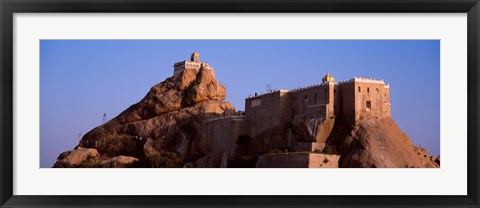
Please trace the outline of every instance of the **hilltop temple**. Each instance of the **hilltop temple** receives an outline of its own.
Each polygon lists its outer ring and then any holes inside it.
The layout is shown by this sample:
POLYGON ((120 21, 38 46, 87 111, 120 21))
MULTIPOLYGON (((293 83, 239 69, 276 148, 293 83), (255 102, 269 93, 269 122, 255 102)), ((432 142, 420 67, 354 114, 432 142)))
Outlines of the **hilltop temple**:
POLYGON ((247 97, 245 101, 245 111, 236 111, 232 104, 226 100, 226 89, 216 78, 214 69, 206 62, 201 62, 199 53, 195 52, 189 59, 174 64, 173 76, 153 86, 143 99, 124 110, 118 116, 86 133, 74 149, 60 154, 54 167, 142 167, 165 168, 181 167, 190 168, 346 168, 438 168, 440 164, 440 157, 435 158, 429 155, 426 149, 415 146, 405 133, 398 127, 391 117, 390 86, 383 81, 362 77, 338 82, 330 73, 319 77, 319 84, 286 90, 272 90, 270 86, 265 93, 247 97))
POLYGON ((195 52, 191 55, 191 56, 190 60, 185 60, 174 64, 174 78, 176 78, 179 74, 181 72, 186 69, 194 69, 198 74, 198 72, 202 66, 202 64, 209 64, 201 62, 200 61, 199 53, 195 52))
MULTIPOLYGON (((216 152, 226 150, 233 147, 240 136, 245 135, 254 138, 260 137, 267 132, 271 140, 284 141, 282 145, 270 145, 270 147, 259 149, 258 152, 266 152, 283 146, 308 151, 321 151, 325 146, 325 142, 333 127, 335 118, 340 117, 355 123, 364 118, 378 118, 391 117, 389 85, 382 80, 377 80, 369 78, 354 78, 347 81, 336 82, 333 76, 327 73, 322 79, 321 83, 310 86, 286 90, 276 90, 258 95, 247 97, 245 101, 245 111, 209 120, 208 125, 208 134, 211 151, 216 152), (301 122, 306 123, 311 127, 307 133, 303 135, 295 131, 295 124, 301 122)), ((206 62, 200 62, 199 53, 193 52, 190 61, 184 61, 174 64, 174 77, 186 68, 193 68, 198 71, 203 65, 209 66, 206 62)))

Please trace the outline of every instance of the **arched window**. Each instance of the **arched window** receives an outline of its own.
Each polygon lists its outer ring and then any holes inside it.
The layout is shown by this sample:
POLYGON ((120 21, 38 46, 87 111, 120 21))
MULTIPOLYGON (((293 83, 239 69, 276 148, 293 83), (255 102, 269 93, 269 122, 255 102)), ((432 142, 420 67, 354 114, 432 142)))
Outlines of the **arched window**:
POLYGON ((369 93, 369 88, 367 88, 367 93, 369 93))
POLYGON ((358 90, 358 92, 361 92, 361 89, 359 85, 358 90))

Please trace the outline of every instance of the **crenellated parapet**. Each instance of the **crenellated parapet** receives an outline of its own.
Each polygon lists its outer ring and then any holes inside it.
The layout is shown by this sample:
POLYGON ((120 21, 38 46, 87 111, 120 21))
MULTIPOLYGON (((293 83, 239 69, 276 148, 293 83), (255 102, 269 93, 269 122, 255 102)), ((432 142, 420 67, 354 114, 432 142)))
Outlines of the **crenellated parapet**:
POLYGON ((197 62, 189 61, 185 60, 185 61, 178 62, 174 64, 174 77, 178 75, 178 74, 186 69, 193 69, 198 73, 202 65, 202 62, 197 62))
MULTIPOLYGON (((377 84, 381 84, 385 85, 386 88, 389 88, 389 84, 385 83, 384 80, 377 80, 373 78, 369 77, 355 77, 345 82, 353 82, 364 83, 377 84)), ((343 81, 342 83, 344 83, 343 81)))
POLYGON ((181 72, 187 69, 193 69, 198 73, 201 67, 202 68, 203 67, 207 69, 212 69, 208 64, 207 62, 200 62, 200 58, 198 53, 196 52, 194 52, 191 56, 190 60, 186 60, 179 62, 175 63, 173 67, 174 67, 174 77, 175 77, 181 72))

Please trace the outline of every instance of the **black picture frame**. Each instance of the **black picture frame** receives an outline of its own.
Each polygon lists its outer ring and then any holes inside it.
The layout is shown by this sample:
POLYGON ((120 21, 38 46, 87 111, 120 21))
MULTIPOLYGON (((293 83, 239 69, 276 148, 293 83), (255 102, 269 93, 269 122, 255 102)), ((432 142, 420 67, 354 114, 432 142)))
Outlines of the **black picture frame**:
POLYGON ((0 111, 1 117, 0 140, 0 175, 0 201, 1 207, 370 207, 374 206, 419 207, 479 207, 479 133, 478 122, 479 108, 478 104, 479 84, 480 37, 479 20, 480 7, 479 0, 411 0, 407 1, 391 0, 340 0, 336 1, 328 0, 257 0, 253 1, 243 0, 134 0, 87 0, 83 1, 51 0, 0 0, 1 21, 1 49, 0 56, 1 70, 0 111), (13 94, 13 13, 127 13, 187 13, 191 12, 236 13, 316 13, 320 12, 341 13, 467 13, 468 37, 468 157, 468 194, 464 196, 375 196, 370 195, 360 196, 35 196, 13 195, 13 111, 14 107, 13 94))

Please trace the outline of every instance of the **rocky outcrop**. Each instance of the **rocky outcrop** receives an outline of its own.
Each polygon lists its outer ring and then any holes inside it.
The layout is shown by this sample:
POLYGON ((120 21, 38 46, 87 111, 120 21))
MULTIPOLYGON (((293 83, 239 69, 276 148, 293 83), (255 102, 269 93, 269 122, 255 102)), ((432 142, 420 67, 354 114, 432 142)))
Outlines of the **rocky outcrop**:
POLYGON ((439 154, 435 160, 435 161, 439 166, 440 164, 440 156, 439 154))
POLYGON ((57 159, 56 164, 58 166, 67 167, 71 167, 80 166, 84 161, 97 159, 100 158, 100 155, 96 149, 88 148, 86 149, 77 149, 68 151, 61 154, 59 156, 57 159))
MULTIPOLYGON (((98 151, 96 156, 102 159, 93 161, 102 165, 116 163, 122 166, 135 162, 148 167, 177 166, 182 167, 184 163, 196 160, 208 154, 209 147, 205 126, 208 119, 232 114, 235 110, 232 104, 228 102, 223 102, 226 96, 225 87, 218 82, 213 68, 204 63, 198 72, 194 69, 186 69, 176 76, 168 78, 164 81, 152 87, 143 99, 130 107, 108 122, 95 128, 83 136, 76 149, 68 152, 84 151, 88 149, 98 151)), ((61 160, 57 161, 72 165, 78 165, 79 158, 74 160, 61 160)), ((60 155, 72 154, 67 152, 60 155)))
POLYGON ((342 154, 341 167, 347 167, 358 168, 365 167, 388 168, 433 168, 438 166, 425 150, 414 146, 408 136, 403 133, 391 118, 386 118, 382 119, 368 119, 360 120, 348 136, 343 141, 339 148, 344 150, 342 154))
POLYGON ((219 83, 216 79, 215 73, 212 68, 208 66, 204 66, 199 72, 199 73, 195 80, 193 85, 187 90, 186 99, 185 101, 187 105, 191 105, 197 103, 209 100, 224 100, 226 96, 226 91, 224 86, 219 83))
POLYGON ((120 155, 120 156, 113 157, 113 158, 102 161, 101 160, 101 164, 105 167, 114 168, 122 168, 132 166, 134 165, 134 163, 139 161, 137 158, 133 157, 120 155))
POLYGON ((296 136, 298 141, 306 142, 310 142, 325 143, 331 132, 334 126, 335 118, 308 118, 305 116, 296 116, 292 122, 292 129, 296 136))

